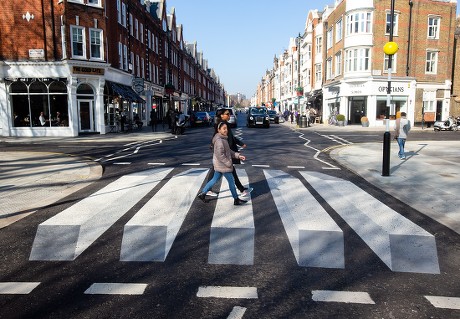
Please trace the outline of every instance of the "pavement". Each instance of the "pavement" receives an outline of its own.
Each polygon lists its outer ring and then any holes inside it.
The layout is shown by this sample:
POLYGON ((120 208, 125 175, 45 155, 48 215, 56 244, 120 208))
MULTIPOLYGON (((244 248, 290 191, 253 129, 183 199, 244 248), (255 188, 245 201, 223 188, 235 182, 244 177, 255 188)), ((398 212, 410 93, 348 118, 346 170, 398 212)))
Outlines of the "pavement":
MULTIPOLYGON (((406 160, 402 161, 397 156, 398 145, 394 140, 391 144, 390 167, 390 176, 382 176, 383 142, 373 143, 347 144, 330 150, 331 157, 339 163, 362 177, 372 184, 419 211, 460 234, 460 197, 458 196, 460 172, 460 139, 456 141, 413 141, 409 138, 406 144, 406 160)), ((101 178, 103 169, 99 164, 88 159, 59 153, 47 152, 8 152, 0 149, 0 203, 0 228, 5 227, 41 208, 49 205, 101 178)), ((157 140, 175 137, 163 130, 151 132, 149 127, 140 131, 127 134, 119 133, 73 137, 56 137, 30 138, 0 137, 0 142, 13 143, 32 143, 38 139, 45 140, 81 142, 89 141, 94 142, 118 141, 128 143, 141 140, 157 140)), ((336 131, 342 136, 346 133, 350 135, 358 134, 384 134, 386 127, 364 127, 353 125, 341 127, 324 124, 316 124, 307 128, 299 128, 293 123, 281 123, 297 131, 313 130, 319 134, 332 134, 336 131)), ((422 130, 414 126, 413 131, 422 130)))

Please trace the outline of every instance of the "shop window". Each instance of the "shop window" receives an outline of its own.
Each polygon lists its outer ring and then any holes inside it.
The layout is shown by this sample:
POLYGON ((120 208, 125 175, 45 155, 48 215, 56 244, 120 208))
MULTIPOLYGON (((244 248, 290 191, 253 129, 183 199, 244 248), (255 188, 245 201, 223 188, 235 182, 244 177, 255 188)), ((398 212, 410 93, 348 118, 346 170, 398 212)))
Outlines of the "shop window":
POLYGON ((68 113, 67 88, 63 82, 57 81, 46 82, 50 85, 48 87, 44 82, 33 79, 28 82, 17 81, 11 84, 10 89, 10 98, 12 110, 14 127, 24 127, 61 126, 68 126, 68 121, 67 117, 68 113), (40 120, 41 114, 44 119, 44 126, 40 120), (65 117, 66 121, 61 123, 65 117))
POLYGON ((407 108, 407 96, 391 96, 390 105, 389 109, 387 106, 387 96, 377 96, 376 119, 381 120, 388 118, 392 120, 396 119, 396 113, 400 111, 405 111, 407 108))

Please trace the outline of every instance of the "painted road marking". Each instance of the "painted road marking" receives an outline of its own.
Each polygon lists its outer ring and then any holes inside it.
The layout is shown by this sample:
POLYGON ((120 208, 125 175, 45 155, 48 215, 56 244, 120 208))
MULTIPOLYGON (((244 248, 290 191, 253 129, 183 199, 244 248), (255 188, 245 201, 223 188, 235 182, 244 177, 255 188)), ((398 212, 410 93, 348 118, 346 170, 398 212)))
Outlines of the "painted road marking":
POLYGON ((40 284, 40 282, 0 282, 0 294, 28 294, 40 284))
POLYGON ((258 299, 257 287, 245 287, 223 286, 202 286, 198 288, 197 297, 204 298, 224 298, 247 299, 258 299))
POLYGON ((268 168, 271 166, 269 165, 258 164, 254 164, 251 166, 256 167, 268 168))
POLYGON ((336 302, 347 303, 370 304, 376 304, 372 299, 368 293, 364 292, 339 291, 324 290, 312 290, 312 300, 319 302, 336 302))
POLYGON ((148 165, 159 166, 165 165, 167 163, 163 163, 157 162, 159 163, 147 163, 148 165))
POLYGON ((142 295, 147 287, 147 284, 131 283, 93 283, 83 294, 108 295, 142 295))
POLYGON ((172 177, 125 225, 122 240, 120 261, 165 261, 167 256, 185 218, 200 189, 201 185, 206 177, 209 169, 195 168, 186 171, 172 177))
POLYGON ((392 271, 428 273, 440 274, 435 237, 418 226, 352 183, 320 172, 299 172, 328 203, 366 243, 392 271))
POLYGON ((244 315, 245 311, 246 313, 247 308, 238 306, 234 306, 232 310, 227 319, 242 319, 244 315))
POLYGON ((39 225, 37 230, 29 260, 73 260, 77 257, 120 218, 172 171, 172 168, 156 168, 123 176, 92 195, 87 197, 39 225))
MULTIPOLYGON (((226 264, 253 265, 254 261, 254 238, 255 234, 253 214, 253 208, 249 197, 244 199, 249 200, 248 203, 238 206, 233 205, 233 198, 228 187, 226 180, 221 183, 221 188, 218 197, 217 204, 215 209, 211 226, 209 251, 208 262, 211 264, 226 264)), ((237 174, 240 180, 243 185, 248 185, 248 178, 245 169, 237 169, 237 174)))
POLYGON ((424 296, 434 307, 438 308, 451 309, 460 310, 460 298, 458 297, 453 297, 433 296, 424 296))
POLYGON ((265 176, 290 242, 297 262, 300 266, 332 268, 345 268, 344 249, 344 240, 342 231, 325 210, 305 187, 300 180, 280 170, 264 170, 265 176))

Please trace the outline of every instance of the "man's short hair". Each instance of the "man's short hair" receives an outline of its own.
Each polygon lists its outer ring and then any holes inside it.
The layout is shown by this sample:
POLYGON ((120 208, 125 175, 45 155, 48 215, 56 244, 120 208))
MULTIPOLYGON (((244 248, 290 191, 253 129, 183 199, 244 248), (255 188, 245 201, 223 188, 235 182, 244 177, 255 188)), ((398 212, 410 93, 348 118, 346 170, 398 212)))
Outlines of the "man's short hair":
POLYGON ((401 112, 400 116, 401 115, 402 116, 406 116, 407 115, 406 112, 401 112))

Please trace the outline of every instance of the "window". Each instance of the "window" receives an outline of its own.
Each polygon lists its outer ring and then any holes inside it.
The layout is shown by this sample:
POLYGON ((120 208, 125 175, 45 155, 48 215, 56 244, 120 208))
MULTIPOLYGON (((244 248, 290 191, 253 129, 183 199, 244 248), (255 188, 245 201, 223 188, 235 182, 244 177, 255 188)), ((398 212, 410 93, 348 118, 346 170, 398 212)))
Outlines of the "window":
POLYGON ((428 39, 439 39, 440 21, 440 17, 435 17, 431 16, 429 17, 428 18, 428 39))
POLYGON ((336 33, 335 35, 336 39, 335 38, 336 42, 340 42, 338 41, 342 40, 343 28, 342 22, 342 18, 340 18, 336 23, 335 29, 336 33))
MULTIPOLYGON (((392 72, 395 73, 396 68, 397 54, 394 54, 392 58, 391 69, 392 67, 392 72)), ((389 56, 385 54, 384 55, 384 71, 387 72, 388 72, 389 62, 389 56)))
POLYGON ((305 56, 307 60, 311 60, 312 54, 312 45, 310 44, 309 43, 306 47, 306 51, 305 56))
POLYGON ((354 13, 347 16, 347 35, 363 33, 371 33, 372 31, 371 26, 372 20, 372 16, 371 12, 357 12, 359 13, 354 13))
POLYGON ((336 76, 341 75, 342 63, 342 54, 341 52, 337 52, 335 56, 335 74, 336 76))
POLYGON ((131 36, 135 35, 134 34, 134 29, 133 18, 132 14, 129 14, 129 31, 131 36))
POLYGON ((100 6, 100 0, 87 0, 87 3, 91 5, 100 6))
POLYGON ((119 42, 118 45, 119 62, 119 68, 122 69, 123 69, 123 47, 122 43, 119 42))
POLYGON ((322 78, 322 67, 321 63, 317 63, 316 65, 315 63, 315 82, 321 82, 322 78))
POLYGON ((332 47, 333 39, 333 31, 331 27, 327 32, 327 49, 330 49, 332 47))
POLYGON ((76 26, 71 26, 72 41, 71 45, 72 49, 72 57, 75 58, 86 58, 85 46, 84 29, 84 28, 76 26))
POLYGON ((358 49, 352 49, 345 51, 345 72, 367 71, 369 70, 370 58, 370 48, 360 48, 358 49))
POLYGON ((435 112, 436 110, 436 106, 435 108, 436 102, 436 91, 424 91, 423 94, 423 103, 424 111, 427 112, 435 112))
MULTIPOLYGON (((393 19, 393 35, 397 36, 398 32, 398 24, 399 16, 398 14, 394 14, 393 19)), ((387 12, 386 15, 386 25, 385 34, 390 34, 391 22, 391 12, 387 12)))
POLYGON ((126 26, 127 20, 126 15, 127 11, 126 8, 126 4, 124 3, 122 3, 121 18, 121 24, 126 28, 127 24, 126 26))
POLYGON ((333 78, 332 65, 332 57, 331 57, 326 60, 326 80, 329 80, 333 78))
POLYGON ((316 54, 321 54, 322 52, 322 36, 318 36, 317 38, 316 36, 316 54))
POLYGON ((91 59, 97 59, 102 60, 103 58, 103 47, 102 43, 103 39, 102 34, 102 30, 94 29, 90 29, 90 43, 91 41, 90 49, 90 53, 91 59))
POLYGON ((426 56, 426 64, 425 73, 430 74, 436 74, 437 72, 437 68, 438 52, 436 51, 427 51, 426 56))
POLYGON ((117 22, 120 24, 122 24, 121 6, 121 1, 119 0, 116 1, 117 11, 117 22))
POLYGON ((128 49, 126 45, 123 45, 123 57, 124 61, 123 68, 124 70, 128 70, 128 49))

